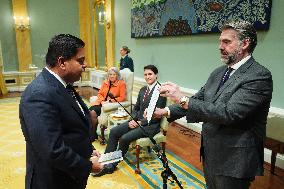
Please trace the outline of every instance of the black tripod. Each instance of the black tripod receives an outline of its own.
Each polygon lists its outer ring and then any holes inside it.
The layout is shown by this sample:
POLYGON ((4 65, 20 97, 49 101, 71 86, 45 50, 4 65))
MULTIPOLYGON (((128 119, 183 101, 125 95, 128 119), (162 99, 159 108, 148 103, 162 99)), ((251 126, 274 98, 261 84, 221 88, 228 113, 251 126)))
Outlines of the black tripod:
MULTIPOLYGON (((164 170, 162 171, 161 176, 163 180, 163 189, 167 189, 167 181, 169 180, 169 176, 171 176, 174 181, 178 184, 179 188, 183 188, 181 184, 178 180, 175 174, 173 173, 168 164, 168 161, 166 155, 161 149, 160 147, 152 137, 149 137, 149 138, 152 142, 154 144, 154 148, 153 149, 155 152, 157 156, 161 161, 163 165, 164 170)), ((140 127, 145 130, 143 132, 146 130, 144 128, 140 126, 140 127)))
POLYGON ((174 181, 176 182, 179 187, 179 188, 183 188, 181 184, 178 180, 175 174, 173 173, 168 164, 168 161, 166 155, 159 145, 156 142, 146 131, 133 117, 125 107, 119 102, 116 99, 113 95, 114 94, 109 93, 108 96, 116 101, 127 113, 137 124, 145 135, 150 139, 153 144, 154 144, 153 149, 155 153, 162 163, 163 165, 164 170, 162 171, 161 176, 163 180, 163 189, 167 189, 167 181, 169 180, 169 176, 171 176, 174 181))

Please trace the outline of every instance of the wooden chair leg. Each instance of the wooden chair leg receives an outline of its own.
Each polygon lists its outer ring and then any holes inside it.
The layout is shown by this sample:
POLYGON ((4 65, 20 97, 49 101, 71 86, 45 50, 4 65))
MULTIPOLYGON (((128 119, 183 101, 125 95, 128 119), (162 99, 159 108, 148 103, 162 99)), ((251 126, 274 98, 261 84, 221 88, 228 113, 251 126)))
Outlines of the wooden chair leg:
POLYGON ((138 145, 136 145, 136 165, 137 163, 135 171, 136 174, 141 174, 140 166, 139 163, 140 163, 139 160, 140 150, 140 146, 138 145))
POLYGON ((147 146, 147 149, 148 153, 151 153, 151 149, 150 146, 147 146))
POLYGON ((276 152, 272 150, 271 161, 271 169, 270 171, 273 175, 275 170, 275 166, 276 160, 277 152, 276 152))
POLYGON ((100 125, 101 133, 101 140, 100 144, 105 145, 106 144, 105 137, 105 132, 106 126, 102 125, 100 125))
POLYGON ((166 143, 164 142, 160 143, 162 144, 163 155, 165 155, 165 147, 166 143))

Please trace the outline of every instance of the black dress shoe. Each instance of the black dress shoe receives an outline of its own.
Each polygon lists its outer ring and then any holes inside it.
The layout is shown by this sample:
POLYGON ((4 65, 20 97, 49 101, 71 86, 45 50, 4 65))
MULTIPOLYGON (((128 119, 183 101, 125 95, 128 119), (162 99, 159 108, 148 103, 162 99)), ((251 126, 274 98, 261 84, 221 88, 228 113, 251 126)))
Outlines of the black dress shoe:
POLYGON ((112 174, 114 171, 116 167, 112 164, 107 164, 105 165, 104 166, 104 167, 100 172, 96 173, 91 173, 92 176, 97 177, 104 176, 102 175, 108 174, 112 174))

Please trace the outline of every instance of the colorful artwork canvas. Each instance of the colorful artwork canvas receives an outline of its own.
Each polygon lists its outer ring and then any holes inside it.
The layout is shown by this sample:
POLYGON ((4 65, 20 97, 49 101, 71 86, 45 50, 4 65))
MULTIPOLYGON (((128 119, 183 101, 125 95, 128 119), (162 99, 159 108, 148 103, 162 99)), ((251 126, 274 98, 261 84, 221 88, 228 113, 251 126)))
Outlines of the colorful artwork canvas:
POLYGON ((269 30, 271 8, 272 0, 132 0, 131 19, 131 37, 134 38, 171 36, 189 35, 193 34, 219 32, 219 29, 225 21, 232 19, 241 19, 253 23, 257 30, 269 30))

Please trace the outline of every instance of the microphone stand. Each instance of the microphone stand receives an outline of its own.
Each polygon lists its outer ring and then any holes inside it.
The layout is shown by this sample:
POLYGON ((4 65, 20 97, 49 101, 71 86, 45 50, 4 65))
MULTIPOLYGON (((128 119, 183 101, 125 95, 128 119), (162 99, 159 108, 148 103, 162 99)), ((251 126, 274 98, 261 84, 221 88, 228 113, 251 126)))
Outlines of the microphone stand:
MULTIPOLYGON (((161 148, 154 139, 154 138, 150 136, 142 126, 138 123, 124 106, 119 102, 117 100, 113 95, 114 94, 109 93, 108 96, 116 101, 124 110, 136 123, 140 128, 142 131, 150 140, 154 145, 153 149, 160 160, 162 162, 164 170, 162 171, 161 176, 163 180, 163 189, 167 189, 167 182, 169 179, 169 177, 170 175, 181 189, 183 188, 181 184, 174 173, 173 173, 168 164, 168 161, 166 155, 161 149, 161 148)), ((173 182, 172 180, 171 182, 173 182)))

